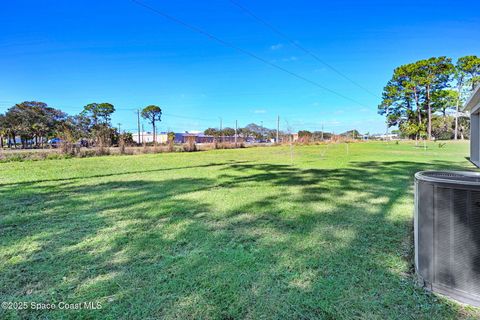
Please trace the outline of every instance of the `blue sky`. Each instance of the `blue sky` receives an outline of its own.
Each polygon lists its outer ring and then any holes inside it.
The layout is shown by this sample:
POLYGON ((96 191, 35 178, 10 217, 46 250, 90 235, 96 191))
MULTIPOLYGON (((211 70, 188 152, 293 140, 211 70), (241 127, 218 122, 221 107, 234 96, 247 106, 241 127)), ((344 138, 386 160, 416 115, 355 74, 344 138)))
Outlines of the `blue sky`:
POLYGON ((113 118, 113 124, 121 123, 124 130, 136 131, 136 116, 133 110, 153 103, 161 106, 165 114, 159 129, 179 131, 218 127, 221 116, 224 126, 233 126, 236 119, 240 126, 255 122, 274 128, 278 114, 281 119, 281 128, 320 130, 323 122, 326 131, 340 132, 355 128, 363 132, 385 132, 384 119, 376 113, 382 90, 396 66, 432 56, 446 55, 455 59, 468 54, 480 55, 480 3, 476 1, 393 1, 266 1, 236 0, 331 65, 375 94, 365 92, 295 47, 226 0, 208 1, 170 1, 144 0, 147 4, 193 25, 284 68, 314 81, 358 102, 354 103, 289 75, 170 21, 127 0, 109 1, 16 1, 2 1, 0 12, 0 113, 19 101, 38 100, 72 114, 80 112, 83 106, 92 102, 111 102, 118 109, 113 118))

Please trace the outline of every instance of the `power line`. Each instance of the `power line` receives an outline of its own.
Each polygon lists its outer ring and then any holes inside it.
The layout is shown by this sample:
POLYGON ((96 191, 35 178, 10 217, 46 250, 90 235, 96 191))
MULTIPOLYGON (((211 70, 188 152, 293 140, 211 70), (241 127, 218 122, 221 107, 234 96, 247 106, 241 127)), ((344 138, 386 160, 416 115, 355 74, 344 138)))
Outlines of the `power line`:
POLYGON ((169 114, 165 113, 164 115, 171 117, 186 119, 194 120, 207 121, 211 122, 212 121, 216 121, 216 119, 201 118, 195 117, 186 116, 178 115, 169 114))
POLYGON ((195 32, 203 35, 210 39, 223 45, 224 46, 231 48, 251 57, 261 62, 299 79, 311 84, 331 93, 350 101, 361 106, 369 107, 345 95, 334 90, 328 88, 316 82, 294 72, 288 70, 283 67, 269 61, 253 53, 235 45, 220 38, 200 28, 187 23, 173 16, 163 12, 142 2, 138 0, 130 0, 134 3, 151 11, 156 14, 161 16, 169 20, 185 27, 195 32))
POLYGON ((326 66, 337 74, 371 95, 379 99, 379 96, 363 86, 346 75, 334 67, 323 60, 311 51, 302 46, 268 22, 264 20, 247 8, 242 5, 236 1, 230 0, 231 3, 250 16, 273 31, 275 33, 290 43, 294 46, 312 57, 319 62, 326 66))
MULTIPOLYGON (((205 124, 213 125, 213 123, 219 121, 221 118, 221 127, 223 128, 224 119, 220 117, 215 119, 216 118, 203 118, 190 116, 186 116, 167 113, 163 113, 164 116, 169 117, 198 121, 204 124, 201 125, 207 125, 205 124)), ((140 133, 139 127, 140 129, 139 122, 140 119, 138 109, 128 108, 129 107, 121 108, 117 108, 116 106, 115 111, 135 111, 134 113, 137 119, 137 128, 133 129, 127 129, 131 131, 137 130, 140 133)), ((307 128, 317 128, 316 124, 306 123, 301 122, 297 125, 307 128)), ((255 123, 255 120, 253 119, 254 115, 247 115, 238 115, 235 117, 245 118, 249 118, 252 123, 255 123)), ((60 107, 59 110, 72 109, 70 108, 60 107)), ((264 120, 260 120, 261 127, 263 127, 264 120)), ((271 120, 272 128, 274 125, 274 120, 271 120)), ((268 118, 270 116, 265 115, 264 119, 268 118)), ((277 128, 278 126, 278 118, 277 116, 277 128)), ((168 123, 168 119, 163 119, 166 120, 168 123)))

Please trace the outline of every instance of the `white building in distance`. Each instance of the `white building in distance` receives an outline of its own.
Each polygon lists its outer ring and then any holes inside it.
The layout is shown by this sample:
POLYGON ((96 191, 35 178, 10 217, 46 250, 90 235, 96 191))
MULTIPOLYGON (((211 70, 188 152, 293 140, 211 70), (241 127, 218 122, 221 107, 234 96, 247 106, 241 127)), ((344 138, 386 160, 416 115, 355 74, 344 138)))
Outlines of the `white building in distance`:
MULTIPOLYGON (((137 132, 133 133, 132 134, 133 139, 136 143, 140 144, 147 143, 151 143, 154 141, 154 137, 153 132, 140 132, 140 134, 137 132)), ((168 136, 166 132, 159 132, 161 133, 157 133, 155 138, 156 142, 160 144, 163 143, 167 143, 168 141, 168 136)))

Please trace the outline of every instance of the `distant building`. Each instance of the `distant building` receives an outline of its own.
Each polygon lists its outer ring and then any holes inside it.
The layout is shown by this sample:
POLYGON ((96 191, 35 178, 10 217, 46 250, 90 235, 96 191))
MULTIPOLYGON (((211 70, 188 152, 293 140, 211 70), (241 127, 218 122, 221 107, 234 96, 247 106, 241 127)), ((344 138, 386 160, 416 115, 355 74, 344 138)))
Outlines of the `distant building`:
MULTIPOLYGON (((138 132, 134 133, 132 133, 132 137, 135 142, 139 144, 146 143, 151 143, 154 141, 154 137, 153 132, 140 132, 140 138, 138 132)), ((166 132, 161 132, 156 134, 155 139, 157 143, 167 143, 168 141, 168 136, 166 132)))
POLYGON ((195 143, 213 143, 215 139, 214 137, 210 135, 206 135, 200 132, 194 131, 189 132, 187 131, 183 133, 175 133, 175 143, 181 143, 179 144, 187 143, 189 139, 195 139, 195 143))
POLYGON ((399 139, 399 138, 398 134, 394 133, 389 133, 391 134, 374 134, 370 136, 370 137, 374 139, 387 140, 394 140, 399 139))
POLYGON ((474 91, 466 103, 464 111, 470 111, 470 161, 478 167, 480 167, 480 84, 474 91))
POLYGON ((367 134, 360 134, 358 137, 359 139, 364 140, 369 140, 370 136, 367 134))

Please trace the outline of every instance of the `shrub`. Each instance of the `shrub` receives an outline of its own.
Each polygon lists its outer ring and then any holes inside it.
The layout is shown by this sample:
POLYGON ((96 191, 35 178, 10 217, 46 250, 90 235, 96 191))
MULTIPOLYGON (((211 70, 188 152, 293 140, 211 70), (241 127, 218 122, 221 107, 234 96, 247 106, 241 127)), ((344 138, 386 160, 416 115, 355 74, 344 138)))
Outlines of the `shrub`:
POLYGON ((126 154, 125 153, 125 140, 123 136, 124 135, 120 135, 119 140, 119 144, 118 149, 119 147, 119 153, 122 155, 126 154))
POLYGON ((183 151, 188 152, 193 152, 197 151, 197 148, 195 143, 191 144, 192 143, 185 143, 183 146, 183 151))
POLYGON ((110 155, 110 151, 109 148, 104 147, 103 144, 100 144, 95 150, 95 155, 99 156, 106 155, 110 155))
POLYGON ((49 153, 47 154, 45 159, 52 160, 62 159, 66 158, 65 155, 63 155, 55 152, 53 153, 49 153))
POLYGON ((79 153, 80 149, 80 147, 76 144, 69 142, 65 141, 60 144, 60 150, 62 154, 67 155, 74 156, 79 153))

